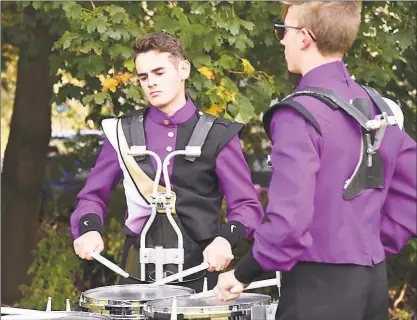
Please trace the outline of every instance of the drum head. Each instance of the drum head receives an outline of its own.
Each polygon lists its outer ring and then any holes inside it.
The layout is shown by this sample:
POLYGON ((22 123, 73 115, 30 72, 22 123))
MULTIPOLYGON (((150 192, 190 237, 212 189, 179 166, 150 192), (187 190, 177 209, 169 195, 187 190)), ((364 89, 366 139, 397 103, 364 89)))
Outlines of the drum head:
POLYGON ((28 319, 35 320, 44 320, 55 319, 76 320, 83 320, 81 319, 90 320, 109 320, 112 319, 106 316, 97 314, 82 312, 75 312, 67 311, 69 312, 57 311, 51 311, 49 312, 38 312, 28 313, 20 315, 14 315, 2 316, 1 319, 30 320, 28 319))
MULTIPOLYGON (((236 317, 250 313, 251 307, 267 305, 271 302, 271 297, 267 295, 243 293, 235 300, 225 302, 221 301, 216 298, 192 299, 188 297, 177 297, 177 314, 182 314, 185 319, 201 319, 213 317, 236 317)), ((171 314, 173 298, 153 301, 148 302, 144 309, 145 309, 145 315, 153 319, 164 318, 164 315, 171 314)))
POLYGON ((194 290, 189 288, 177 286, 170 286, 164 285, 151 287, 145 284, 128 284, 124 285, 120 285, 101 287, 89 290, 83 293, 80 298, 80 306, 82 307, 92 304, 96 306, 109 306, 128 305, 133 304, 137 305, 152 300, 168 298, 172 297, 189 295, 194 293, 194 290))

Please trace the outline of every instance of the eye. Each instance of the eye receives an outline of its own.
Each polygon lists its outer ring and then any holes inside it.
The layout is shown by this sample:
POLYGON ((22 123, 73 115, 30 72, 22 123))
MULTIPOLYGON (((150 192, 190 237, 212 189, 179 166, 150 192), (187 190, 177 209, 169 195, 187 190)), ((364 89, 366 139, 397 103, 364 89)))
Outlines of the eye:
POLYGON ((145 76, 141 76, 143 77, 139 77, 140 82, 141 81, 144 81, 148 78, 145 76))
POLYGON ((164 74, 164 72, 157 72, 156 75, 160 76, 164 74))

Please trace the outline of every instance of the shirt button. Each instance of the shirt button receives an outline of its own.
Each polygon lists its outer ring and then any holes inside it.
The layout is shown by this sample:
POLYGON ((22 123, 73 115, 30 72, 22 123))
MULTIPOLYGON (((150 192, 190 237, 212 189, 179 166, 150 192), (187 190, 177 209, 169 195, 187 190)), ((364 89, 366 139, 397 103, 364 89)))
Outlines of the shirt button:
POLYGON ((164 124, 167 125, 169 124, 169 121, 168 120, 164 120, 164 124))
POLYGON ((174 135, 174 133, 173 132, 169 132, 168 134, 169 135, 167 136, 172 138, 174 135))
POLYGON ((171 146, 168 146, 166 149, 166 151, 171 152, 173 150, 171 146))

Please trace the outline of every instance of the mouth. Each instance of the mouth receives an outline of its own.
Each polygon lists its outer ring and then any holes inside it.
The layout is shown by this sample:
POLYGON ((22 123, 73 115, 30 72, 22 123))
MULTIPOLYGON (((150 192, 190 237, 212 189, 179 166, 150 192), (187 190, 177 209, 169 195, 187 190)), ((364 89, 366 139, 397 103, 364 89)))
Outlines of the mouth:
POLYGON ((155 97, 159 95, 161 92, 159 91, 153 91, 155 92, 151 92, 150 95, 151 97, 155 97))

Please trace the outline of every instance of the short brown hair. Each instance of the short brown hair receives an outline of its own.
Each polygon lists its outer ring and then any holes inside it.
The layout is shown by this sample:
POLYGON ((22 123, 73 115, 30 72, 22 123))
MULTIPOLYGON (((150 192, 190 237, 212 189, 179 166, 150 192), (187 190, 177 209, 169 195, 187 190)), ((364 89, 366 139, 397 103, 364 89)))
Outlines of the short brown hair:
POLYGON ((170 54, 174 61, 179 58, 185 61, 185 55, 183 47, 180 41, 172 36, 168 34, 162 33, 153 33, 137 38, 133 46, 134 58, 136 59, 137 55, 148 52, 154 50, 161 52, 166 52, 170 54))
POLYGON ((356 38, 359 28, 361 17, 362 1, 335 1, 331 2, 319 1, 306 1, 292 2, 286 1, 281 4, 281 17, 284 21, 290 6, 298 6, 297 17, 298 26, 307 28, 311 30, 315 36, 318 48, 322 55, 339 53, 344 54, 351 48, 356 38))

